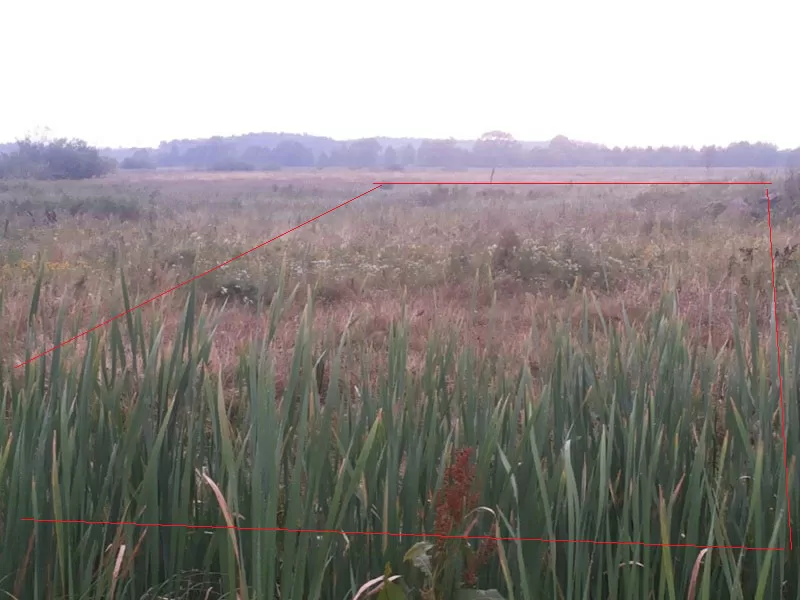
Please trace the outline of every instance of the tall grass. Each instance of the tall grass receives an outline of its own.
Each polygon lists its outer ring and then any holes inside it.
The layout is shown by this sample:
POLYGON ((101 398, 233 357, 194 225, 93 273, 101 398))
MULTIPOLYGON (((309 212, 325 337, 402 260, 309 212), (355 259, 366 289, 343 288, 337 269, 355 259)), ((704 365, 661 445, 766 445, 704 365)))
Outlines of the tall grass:
MULTIPOLYGON (((280 286, 269 306, 269 325, 241 356, 233 391, 208 359, 219 313, 200 306, 194 289, 187 297, 180 327, 171 344, 158 317, 147 327, 139 310, 86 337, 83 349, 71 344, 17 370, 5 359, 0 372, 4 413, 0 423, 0 591, 14 598, 259 598, 352 598, 364 582, 382 574, 387 564, 411 587, 420 585, 419 573, 402 559, 418 538, 392 534, 433 534, 437 515, 434 499, 456 448, 473 448, 479 504, 487 510, 470 533, 505 538, 478 575, 479 588, 497 588, 507 599, 704 598, 800 598, 800 533, 795 522, 794 550, 701 549, 697 546, 788 547, 786 488, 796 516, 800 510, 796 463, 800 439, 798 404, 800 329, 796 319, 780 324, 787 337, 781 355, 790 481, 786 482, 777 381, 779 364, 774 337, 761 339, 754 323, 735 332, 733 349, 717 354, 690 344, 669 292, 641 329, 609 330, 601 345, 585 323, 575 334, 555 322, 547 333, 531 329, 530 345, 549 335, 555 350, 539 394, 525 364, 512 376, 503 360, 435 336, 429 340, 425 365, 414 372, 406 363, 407 341, 404 321, 391 325, 386 368, 376 380, 369 379, 371 354, 347 344, 347 330, 339 340, 316 340, 312 331, 313 303, 305 305, 282 392, 276 391, 274 334, 293 295, 280 286)), ((55 344, 65 337, 59 317, 55 344)), ((29 323, 35 327, 37 307, 34 299, 29 323)), ((131 305, 123 278, 124 305, 131 305)))

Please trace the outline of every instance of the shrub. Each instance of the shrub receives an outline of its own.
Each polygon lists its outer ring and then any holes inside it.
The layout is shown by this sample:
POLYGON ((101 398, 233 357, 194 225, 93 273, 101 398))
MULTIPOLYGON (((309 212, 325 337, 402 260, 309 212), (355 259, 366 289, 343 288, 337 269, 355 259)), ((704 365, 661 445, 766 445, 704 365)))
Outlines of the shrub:
POLYGON ((137 150, 133 155, 122 160, 120 164, 120 168, 125 169, 156 169, 156 162, 151 158, 149 153, 145 150, 137 150))
POLYGON ((492 266, 495 271, 505 271, 510 269, 513 260, 517 251, 520 246, 520 240, 516 232, 511 228, 505 228, 500 234, 492 255, 492 266))
POLYGON ((130 157, 126 157, 120 164, 120 168, 126 170, 139 170, 154 169, 155 167, 154 163, 147 161, 145 161, 130 157))
POLYGON ((102 157, 97 149, 87 145, 86 141, 61 139, 48 142, 27 140, 17 141, 18 151, 0 156, 0 178, 41 179, 49 180, 68 179, 85 179, 103 176, 112 171, 116 166, 115 161, 102 157))
POLYGON ((138 221, 142 216, 143 210, 141 204, 134 199, 118 196, 105 195, 94 198, 88 201, 82 201, 77 204, 70 203, 68 204, 71 215, 86 214, 92 217, 100 219, 118 218, 121 221, 138 221))

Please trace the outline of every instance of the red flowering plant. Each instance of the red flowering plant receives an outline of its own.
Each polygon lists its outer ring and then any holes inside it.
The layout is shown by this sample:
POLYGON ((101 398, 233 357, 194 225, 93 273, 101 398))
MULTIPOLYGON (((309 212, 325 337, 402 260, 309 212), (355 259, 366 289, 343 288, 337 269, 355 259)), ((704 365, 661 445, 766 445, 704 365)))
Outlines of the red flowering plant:
POLYGON ((481 513, 489 513, 494 519, 495 513, 489 508, 478 506, 480 496, 475 487, 475 466, 472 460, 472 448, 456 450, 450 465, 445 470, 443 484, 434 497, 435 516, 434 531, 435 543, 418 542, 407 553, 405 559, 421 569, 427 575, 423 597, 432 600, 452 598, 457 589, 474 588, 477 584, 478 569, 489 561, 496 550, 496 538, 483 537, 475 550, 470 543, 470 534, 477 524, 481 513))

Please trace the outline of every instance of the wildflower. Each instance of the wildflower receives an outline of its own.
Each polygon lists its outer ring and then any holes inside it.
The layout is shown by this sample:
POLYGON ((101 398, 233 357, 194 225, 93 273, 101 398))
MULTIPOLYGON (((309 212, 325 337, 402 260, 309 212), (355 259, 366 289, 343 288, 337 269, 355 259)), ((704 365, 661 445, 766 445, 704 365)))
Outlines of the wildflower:
POLYGON ((445 472, 443 488, 437 493, 434 529, 438 536, 437 543, 438 548, 442 550, 446 542, 446 536, 452 535, 454 528, 461 524, 468 511, 472 507, 477 503, 479 497, 477 493, 473 491, 474 473, 475 466, 470 461, 472 451, 469 447, 458 451, 453 462, 445 472))
POLYGON ((477 569, 487 563, 496 551, 497 547, 497 540, 494 538, 484 538, 479 544, 477 552, 473 554, 469 557, 468 563, 463 576, 464 585, 468 587, 473 587, 477 585, 477 569))

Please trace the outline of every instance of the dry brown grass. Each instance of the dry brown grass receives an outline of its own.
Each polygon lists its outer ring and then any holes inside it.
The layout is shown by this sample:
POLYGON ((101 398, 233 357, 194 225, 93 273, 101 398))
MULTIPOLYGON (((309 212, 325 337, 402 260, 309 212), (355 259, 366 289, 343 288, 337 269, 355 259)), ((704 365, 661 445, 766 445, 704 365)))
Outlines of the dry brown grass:
MULTIPOLYGON (((427 338, 435 333, 453 336, 456 342, 535 364, 546 355, 547 347, 530 348, 531 330, 562 322, 575 326, 582 316, 583 291, 596 295, 604 317, 612 325, 621 325, 623 303, 634 324, 643 320, 671 273, 679 290, 679 307, 699 339, 725 345, 730 322, 725 309, 734 297, 744 305, 750 280, 754 283, 763 329, 768 321, 771 293, 767 222, 746 220, 739 208, 749 190, 743 187, 669 188, 554 186, 505 188, 502 197, 468 185, 437 198, 416 185, 375 192, 196 281, 210 303, 237 285, 247 292, 229 297, 217 334, 212 360, 230 373, 244 344, 263 324, 248 295, 272 296, 283 260, 287 262, 290 285, 300 284, 300 292, 277 338, 289 350, 307 287, 312 286, 317 297, 316 327, 341 332, 351 313, 358 317, 350 332, 351 343, 381 353, 389 326, 405 310, 409 319, 412 368, 424 359, 427 338), (722 202, 727 209, 711 217, 707 207, 722 202), (750 261, 739 249, 752 248, 750 261)), ((58 309, 63 305, 68 330, 81 331, 122 310, 118 280, 122 267, 137 303, 226 260, 370 188, 372 182, 387 179, 482 180, 487 174, 476 171, 453 173, 434 170, 400 174, 343 170, 227 174, 168 171, 116 175, 107 179, 77 183, 10 183, 0 189, 0 202, 10 223, 0 244, 0 268, 4 305, 0 326, 6 356, 23 357, 37 259, 45 255, 47 263, 37 332, 53 332, 58 309), (36 215, 55 209, 57 223, 48 225, 36 215), (27 201, 36 222, 12 209, 27 201)), ((495 180, 693 180, 749 177, 747 170, 647 169, 553 169, 498 172, 495 180)), ((143 309, 145 320, 157 310, 175 316, 185 295, 181 289, 143 309)), ((773 227, 776 247, 798 243, 790 223, 773 227)), ((798 263, 789 259, 779 267, 778 280, 798 281, 798 263)), ((593 300, 589 301, 590 325, 601 327, 593 300)), ((789 294, 779 293, 783 311, 788 309, 789 294)), ((44 347, 53 343, 45 333, 37 342, 44 347)), ((167 335, 175 328, 168 318, 167 335)))

